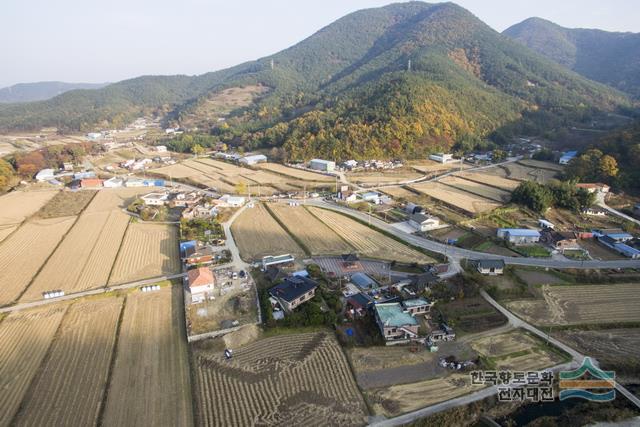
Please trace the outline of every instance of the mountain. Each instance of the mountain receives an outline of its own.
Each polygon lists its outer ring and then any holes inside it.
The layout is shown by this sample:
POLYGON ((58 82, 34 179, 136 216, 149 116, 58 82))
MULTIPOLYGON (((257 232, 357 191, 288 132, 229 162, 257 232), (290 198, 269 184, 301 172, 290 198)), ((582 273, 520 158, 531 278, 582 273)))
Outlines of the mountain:
POLYGON ((609 32, 595 29, 571 29, 562 27, 552 22, 539 18, 530 18, 507 29, 502 33, 508 36, 541 54, 588 78, 608 85, 640 98, 640 33, 609 32))
POLYGON ((261 147, 282 147, 286 159, 302 159, 317 155, 334 158, 408 156, 449 148, 457 141, 473 145, 481 138, 492 134, 499 141, 502 135, 523 132, 533 134, 589 120, 600 111, 609 111, 630 105, 628 99, 617 91, 586 79, 539 55, 495 31, 466 10, 452 3, 431 4, 419 2, 408 2, 354 12, 325 27, 301 42, 276 54, 227 69, 198 76, 147 76, 116 83, 95 91, 72 91, 43 102, 0 106, 0 128, 30 128, 51 125, 69 129, 90 129, 95 126, 116 126, 144 112, 166 113, 169 119, 200 128, 213 126, 213 138, 250 149, 261 147), (244 93, 244 101, 226 99, 233 93, 244 93), (224 123, 219 125, 217 109, 224 110, 224 123))
POLYGON ((105 87, 106 83, 99 84, 83 83, 71 83, 52 81, 50 82, 22 83, 0 89, 0 103, 14 103, 40 101, 49 99, 66 92, 78 89, 99 89, 105 87))

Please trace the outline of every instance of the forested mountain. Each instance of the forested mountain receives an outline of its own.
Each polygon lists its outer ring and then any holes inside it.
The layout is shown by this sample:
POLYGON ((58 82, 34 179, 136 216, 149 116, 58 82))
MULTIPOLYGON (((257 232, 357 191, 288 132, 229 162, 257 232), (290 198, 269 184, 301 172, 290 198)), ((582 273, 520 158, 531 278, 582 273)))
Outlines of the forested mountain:
POLYGON ((197 76, 142 77, 117 83, 96 91, 73 91, 44 102, 0 107, 0 128, 23 128, 47 125, 84 130, 96 125, 119 125, 142 111, 162 110, 178 121, 194 116, 211 97, 226 89, 246 85, 259 85, 268 88, 250 105, 233 111, 223 125, 213 124, 213 138, 247 147, 283 147, 286 158, 299 159, 320 155, 333 158, 407 156, 449 147, 455 142, 472 143, 481 137, 519 132, 535 133, 588 120, 599 111, 610 111, 630 104, 624 95, 603 85, 590 81, 539 55, 493 30, 466 10, 452 3, 433 4, 410 2, 359 11, 345 16, 294 46, 271 56, 220 71, 197 76))
POLYGON ((0 89, 0 103, 8 103, 29 102, 45 100, 49 99, 68 91, 79 89, 99 89, 106 86, 106 83, 99 84, 85 83, 72 83, 53 81, 49 82, 22 83, 0 89))
POLYGON ((601 82, 628 93, 636 97, 640 97, 640 33, 609 32, 595 29, 571 29, 562 27, 552 22, 539 18, 530 18, 507 29, 503 33, 541 54, 565 66, 590 79, 601 82))

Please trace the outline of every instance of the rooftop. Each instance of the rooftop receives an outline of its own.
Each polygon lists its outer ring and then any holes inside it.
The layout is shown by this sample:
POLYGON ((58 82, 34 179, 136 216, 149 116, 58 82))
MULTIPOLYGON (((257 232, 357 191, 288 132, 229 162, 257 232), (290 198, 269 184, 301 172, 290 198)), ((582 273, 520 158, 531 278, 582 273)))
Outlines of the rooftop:
POLYGON ((385 327, 401 327, 409 325, 418 325, 418 321, 410 314, 404 311, 400 303, 384 303, 375 305, 376 310, 379 318, 385 327))
POLYGON ((209 268, 205 267, 200 267, 200 268, 189 270, 188 273, 189 287, 191 288, 215 283, 214 282, 214 277, 212 272, 209 268))
POLYGON ((497 231, 504 233, 507 233, 512 236, 533 237, 540 237, 540 233, 537 230, 527 229, 502 228, 497 231))
POLYGON ((273 296, 289 302, 291 302, 313 289, 317 287, 317 283, 314 281, 305 277, 293 276, 286 278, 279 284, 271 288, 268 292, 273 296))
POLYGON ((478 265, 480 268, 487 269, 503 269, 505 265, 504 261, 501 259, 481 259, 483 260, 478 260, 478 265))
POLYGON ((424 298, 414 298, 416 299, 411 299, 403 301, 402 305, 405 307, 418 307, 431 304, 424 298))
POLYGON ((365 274, 360 272, 356 272, 351 277, 351 281, 356 285, 361 288, 369 289, 374 288, 377 286, 376 282, 372 278, 365 274))

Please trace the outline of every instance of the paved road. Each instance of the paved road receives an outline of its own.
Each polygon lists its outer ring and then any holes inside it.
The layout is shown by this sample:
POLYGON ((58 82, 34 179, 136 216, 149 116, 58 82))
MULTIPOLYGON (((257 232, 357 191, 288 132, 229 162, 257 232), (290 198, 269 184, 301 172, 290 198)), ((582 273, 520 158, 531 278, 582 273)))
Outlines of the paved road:
POLYGON ((362 212, 333 203, 319 200, 308 200, 306 204, 326 208, 340 212, 366 222, 395 236, 415 246, 445 255, 455 264, 462 259, 502 259, 506 264, 555 268, 587 268, 596 269, 619 268, 640 268, 640 260, 620 260, 604 261, 600 260, 576 261, 565 259, 532 258, 518 257, 511 257, 484 253, 460 248, 433 241, 422 237, 406 233, 379 219, 362 212))
POLYGON ((640 220, 637 219, 625 214, 624 213, 617 210, 608 206, 604 201, 599 201, 597 205, 601 207, 614 215, 615 215, 628 221, 630 221, 640 225, 640 220))
POLYGON ((92 295, 96 295, 110 291, 126 289, 137 287, 177 278, 184 277, 187 273, 178 273, 176 274, 168 275, 145 279, 91 290, 68 294, 61 297, 50 299, 45 299, 27 303, 18 304, 11 306, 0 308, 0 313, 4 313, 22 310, 41 306, 54 303, 58 303, 62 301, 66 301, 92 295))

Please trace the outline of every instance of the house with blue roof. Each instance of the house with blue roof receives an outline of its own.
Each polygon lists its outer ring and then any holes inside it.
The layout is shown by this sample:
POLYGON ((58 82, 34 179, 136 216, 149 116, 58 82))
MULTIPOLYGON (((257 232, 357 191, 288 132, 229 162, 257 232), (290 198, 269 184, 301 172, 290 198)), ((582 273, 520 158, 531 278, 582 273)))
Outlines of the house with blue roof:
POLYGON ((364 273, 358 272, 351 275, 351 282, 363 290, 370 290, 374 289, 378 287, 377 283, 370 277, 364 273))
POLYGON ((285 311, 290 312, 301 304, 309 300, 313 297, 318 286, 316 282, 305 277, 295 276, 291 276, 286 278, 280 283, 270 289, 269 290, 269 295, 278 301, 285 311))
POLYGON ((501 228, 497 230, 497 237, 503 239, 512 244, 517 245, 531 244, 539 242, 541 236, 540 231, 529 229, 501 228))
POLYGON ((571 160, 577 156, 577 151, 568 151, 563 153, 559 160, 559 164, 565 165, 569 163, 571 160))
POLYGON ((402 302, 402 305, 407 312, 413 316, 428 313, 433 304, 433 303, 424 298, 417 298, 413 299, 409 299, 402 302))
POLYGON ((397 303, 384 303, 375 305, 375 318, 381 333, 387 344, 405 343, 413 339, 418 338, 419 323, 401 304, 397 303))

